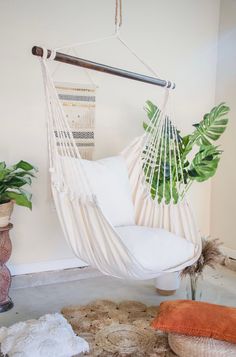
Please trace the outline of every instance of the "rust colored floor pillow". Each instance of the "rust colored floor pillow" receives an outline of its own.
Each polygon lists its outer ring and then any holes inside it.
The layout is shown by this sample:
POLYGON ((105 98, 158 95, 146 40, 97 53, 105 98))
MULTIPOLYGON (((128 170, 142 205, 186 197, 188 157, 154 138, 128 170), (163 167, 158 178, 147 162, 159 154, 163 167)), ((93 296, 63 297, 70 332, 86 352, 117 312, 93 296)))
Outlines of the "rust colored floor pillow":
POLYGON ((174 301, 169 301, 161 303, 158 315, 151 325, 156 329, 168 332, 172 332, 192 336, 207 337, 230 342, 232 343, 236 343, 236 308, 202 302, 186 300, 178 300, 174 301))

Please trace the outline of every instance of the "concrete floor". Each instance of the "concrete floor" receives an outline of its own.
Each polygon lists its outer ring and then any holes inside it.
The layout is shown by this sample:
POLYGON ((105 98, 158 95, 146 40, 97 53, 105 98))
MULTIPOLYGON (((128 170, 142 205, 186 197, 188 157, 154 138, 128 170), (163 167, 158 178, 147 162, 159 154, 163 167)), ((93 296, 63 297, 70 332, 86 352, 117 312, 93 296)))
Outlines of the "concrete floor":
MULTIPOLYGON (((58 312, 64 306, 78 304, 86 304, 96 299, 110 299, 115 301, 128 300, 134 300, 143 302, 149 305, 159 305, 160 302, 167 299, 186 299, 186 281, 182 281, 181 287, 174 296, 164 298, 157 295, 154 285, 152 281, 126 281, 104 276, 97 277, 80 280, 26 288, 11 289, 10 295, 14 303, 14 308, 7 312, 0 314, 0 326, 8 326, 16 322, 39 317, 47 313, 58 312)), ((208 269, 204 275, 204 279, 199 285, 202 292, 202 300, 214 303, 227 305, 236 307, 236 273, 223 267, 219 266, 216 270, 208 269)))

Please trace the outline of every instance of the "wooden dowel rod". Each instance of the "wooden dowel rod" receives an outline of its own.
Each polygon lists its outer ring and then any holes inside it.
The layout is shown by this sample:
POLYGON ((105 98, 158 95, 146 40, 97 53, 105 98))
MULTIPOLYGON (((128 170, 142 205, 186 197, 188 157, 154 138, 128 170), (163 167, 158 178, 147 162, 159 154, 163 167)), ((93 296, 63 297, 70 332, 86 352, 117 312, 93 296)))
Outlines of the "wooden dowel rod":
MULTIPOLYGON (((88 60, 69 55, 58 52, 57 51, 54 60, 56 61, 82 67, 89 69, 122 77, 139 81, 151 84, 174 89, 176 84, 173 84, 169 81, 164 80, 144 75, 129 71, 113 67, 103 64, 98 63, 88 60)), ((36 46, 32 47, 32 55, 43 57, 43 48, 36 46)), ((47 58, 49 58, 51 54, 51 50, 47 50, 47 58)))

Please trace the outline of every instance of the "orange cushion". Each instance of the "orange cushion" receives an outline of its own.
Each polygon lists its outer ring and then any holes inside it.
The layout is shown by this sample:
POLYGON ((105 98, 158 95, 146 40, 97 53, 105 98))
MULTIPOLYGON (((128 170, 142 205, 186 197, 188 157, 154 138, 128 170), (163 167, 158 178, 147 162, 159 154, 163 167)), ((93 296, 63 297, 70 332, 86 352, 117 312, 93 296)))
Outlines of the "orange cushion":
POLYGON ((175 301, 169 301, 161 303, 159 313, 152 325, 155 328, 167 332, 173 332, 193 336, 207 337, 227 341, 232 343, 236 343, 236 308, 202 302, 186 300, 179 300, 175 301))

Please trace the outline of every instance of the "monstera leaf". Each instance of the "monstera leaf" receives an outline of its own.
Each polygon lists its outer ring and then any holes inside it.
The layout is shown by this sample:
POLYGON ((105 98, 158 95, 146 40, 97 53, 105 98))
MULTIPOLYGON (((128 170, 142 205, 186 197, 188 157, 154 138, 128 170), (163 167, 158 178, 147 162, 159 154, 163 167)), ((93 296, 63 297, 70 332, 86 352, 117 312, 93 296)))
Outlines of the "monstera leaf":
POLYGON ((150 186, 151 197, 159 202, 163 200, 168 204, 173 197, 173 203, 177 203, 187 192, 194 181, 201 182, 205 181, 212 177, 216 172, 222 151, 212 144, 224 133, 228 122, 227 114, 229 113, 229 107, 222 103, 212 109, 209 113, 205 114, 203 118, 198 124, 194 124, 195 129, 192 133, 182 136, 179 130, 174 125, 168 115, 162 118, 165 128, 161 133, 162 142, 164 143, 163 149, 159 147, 160 143, 155 137, 158 128, 161 123, 159 121, 161 113, 158 106, 147 100, 145 108, 147 115, 147 120, 143 124, 144 130, 152 135, 154 139, 147 144, 143 151, 143 168, 147 182, 150 186), (192 160, 191 153, 197 149, 197 152, 192 160), (154 173, 152 168, 155 168, 154 173), (178 153, 176 158, 176 152, 178 153))
POLYGON ((199 151, 195 156, 190 166, 188 173, 191 180, 195 180, 199 182, 201 182, 205 181, 214 175, 217 169, 220 158, 222 151, 217 148, 218 147, 211 145, 207 145, 209 146, 201 146, 199 151))
POLYGON ((230 108, 224 104, 226 103, 222 103, 210 110, 210 113, 205 114, 202 121, 197 124, 193 124, 196 129, 192 135, 192 140, 196 142, 199 146, 202 145, 206 145, 206 146, 210 145, 212 141, 218 140, 225 130, 228 122, 228 118, 226 117, 229 112, 230 108))
POLYGON ((146 101, 146 105, 144 108, 147 114, 147 116, 150 122, 149 123, 145 122, 143 122, 143 127, 145 131, 149 132, 153 130, 157 124, 159 116, 160 116, 160 111, 157 106, 150 101, 146 101))

